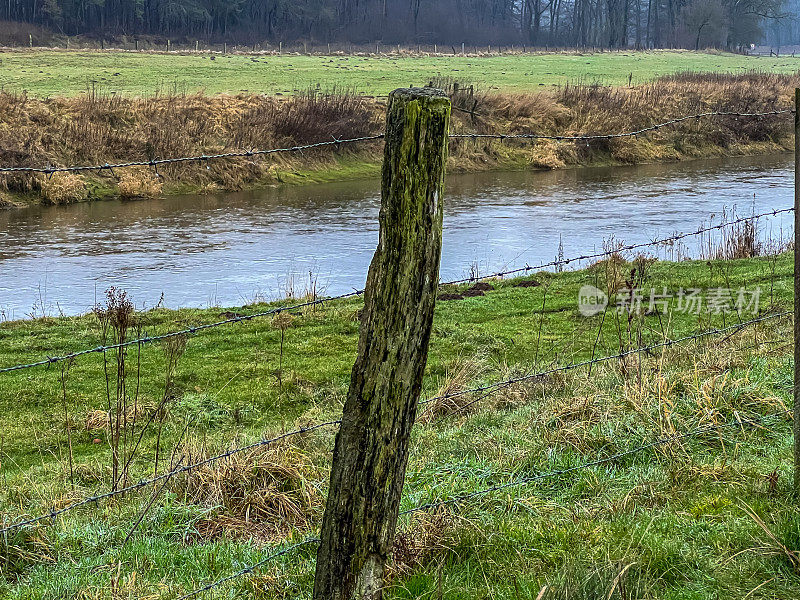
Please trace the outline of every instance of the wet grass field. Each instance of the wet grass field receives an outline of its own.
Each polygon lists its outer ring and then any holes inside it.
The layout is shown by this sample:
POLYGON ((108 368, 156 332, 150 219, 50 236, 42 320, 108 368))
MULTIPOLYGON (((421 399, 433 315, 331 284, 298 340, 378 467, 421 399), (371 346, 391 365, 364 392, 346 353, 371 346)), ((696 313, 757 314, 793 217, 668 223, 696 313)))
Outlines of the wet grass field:
POLYGON ((452 56, 409 55, 403 54, 344 56, 245 54, 144 53, 113 51, 57 51, 33 49, 0 52, 0 87, 6 91, 27 93, 37 97, 74 96, 95 89, 129 96, 202 92, 206 93, 288 95, 317 87, 347 89, 369 95, 386 95, 395 88, 426 85, 433 77, 449 77, 476 84, 484 91, 529 92, 569 83, 620 85, 643 83, 661 76, 683 71, 739 73, 754 70, 776 73, 791 73, 800 69, 800 57, 755 57, 732 54, 682 51, 522 54, 452 56))
MULTIPOLYGON (((467 394, 454 401, 427 403, 417 416, 402 510, 610 456, 660 438, 734 420, 743 423, 652 448, 590 468, 482 495, 467 501, 402 518, 390 569, 389 598, 646 599, 797 598, 800 586, 795 550, 800 549, 800 516, 791 493, 791 423, 787 416, 758 427, 744 423, 786 409, 792 398, 791 319, 779 318, 738 330, 511 385, 491 395, 467 394)), ((174 598, 265 558, 273 548, 313 535, 319 526, 335 429, 330 427, 216 463, 111 501, 103 501, 0 537, 0 596, 15 599, 108 598, 174 598)), ((133 345, 126 354, 124 385, 128 418, 128 451, 142 431, 142 441, 129 464, 132 482, 179 463, 340 416, 357 345, 359 299, 208 330, 173 344, 133 345)), ((608 290, 635 273, 644 288, 761 288, 759 314, 791 308, 792 255, 685 263, 606 260, 582 271, 552 273, 449 290, 438 304, 423 396, 430 397, 742 322, 754 315, 732 310, 686 314, 672 298, 668 307, 628 317, 610 312, 585 318, 577 310, 578 289, 587 283, 608 290)), ((84 356, 62 370, 59 365, 4 374, 0 386, 0 524, 51 510, 107 488, 112 471, 108 406, 118 402, 117 353, 84 356)), ((90 315, 0 324, 0 367, 104 343, 100 319, 90 315)), ((307 598, 312 586, 314 546, 307 546, 221 588, 213 597, 307 598)), ((156 334, 267 308, 253 307, 132 313, 129 335, 156 334)))

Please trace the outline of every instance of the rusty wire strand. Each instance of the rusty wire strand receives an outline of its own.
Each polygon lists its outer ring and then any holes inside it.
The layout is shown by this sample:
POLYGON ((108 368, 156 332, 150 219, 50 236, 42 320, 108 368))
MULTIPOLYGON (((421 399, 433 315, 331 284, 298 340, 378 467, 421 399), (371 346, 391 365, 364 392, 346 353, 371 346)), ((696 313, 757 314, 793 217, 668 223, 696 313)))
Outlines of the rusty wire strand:
POLYGON ((593 467, 614 462, 649 449, 705 434, 714 431, 729 427, 743 426, 763 426, 774 420, 778 420, 791 412, 790 408, 751 420, 738 417, 724 423, 707 425, 684 433, 661 437, 653 441, 613 455, 578 465, 525 477, 509 482, 488 487, 477 491, 459 495, 446 500, 427 503, 399 513, 399 517, 461 502, 496 491, 524 485, 537 481, 567 474, 593 467))
POLYGON ((179 467, 148 479, 143 479, 134 484, 82 499, 59 509, 54 509, 47 513, 11 524, 0 528, 0 535, 12 530, 33 525, 47 520, 54 521, 58 516, 90 504, 95 504, 102 500, 128 493, 137 491, 152 484, 169 479, 177 475, 194 470, 202 466, 216 462, 243 452, 277 443, 294 436, 315 431, 330 426, 339 424, 340 420, 325 422, 284 433, 269 439, 263 439, 245 446, 231 449, 221 454, 206 458, 197 462, 179 467))
POLYGON ((690 120, 710 117, 723 116, 740 118, 762 117, 793 113, 794 111, 789 109, 760 112, 743 112, 713 111, 680 117, 661 123, 629 132, 606 134, 551 135, 529 133, 511 134, 496 134, 492 133, 484 134, 473 133, 455 134, 450 135, 450 139, 498 139, 502 140, 523 139, 535 139, 561 141, 581 141, 604 140, 628 137, 633 137, 690 120))
POLYGON ((288 554, 301 547, 311 544, 316 544, 320 542, 319 538, 313 537, 294 544, 269 555, 262 560, 254 564, 244 568, 234 573, 179 597, 175 600, 187 600, 194 597, 221 586, 228 582, 250 574, 266 564, 280 557, 288 554))
POLYGON ((664 341, 618 353, 571 364, 513 378, 451 393, 421 401, 421 405, 438 400, 445 400, 473 393, 480 393, 490 391, 497 391, 515 384, 545 377, 549 375, 570 371, 578 368, 625 358, 632 355, 649 352, 653 350, 668 348, 685 342, 692 341, 713 335, 731 332, 736 333, 748 326, 774 319, 792 315, 792 310, 767 315, 726 327, 708 330, 676 339, 668 339, 664 341))
POLYGON ((785 213, 794 212, 794 206, 789 208, 777 209, 737 219, 716 225, 700 228, 696 231, 682 233, 652 241, 634 244, 622 245, 610 250, 563 259, 559 259, 534 266, 527 265, 523 267, 493 273, 481 276, 475 276, 441 283, 440 286, 454 285, 479 281, 487 279, 500 278, 510 275, 542 270, 551 267, 566 266, 572 263, 611 256, 618 253, 654 246, 665 246, 686 238, 736 225, 745 222, 749 222, 763 217, 774 216, 785 213))
POLYGON ((0 173, 41 173, 49 175, 60 172, 76 172, 109 170, 140 166, 156 168, 161 165, 178 163, 203 162, 220 159, 243 158, 272 154, 296 152, 334 146, 338 147, 344 144, 379 140, 384 138, 383 134, 345 139, 336 139, 309 144, 274 149, 238 151, 225 153, 211 154, 141 161, 134 161, 121 163, 62 167, 0 167, 0 173))

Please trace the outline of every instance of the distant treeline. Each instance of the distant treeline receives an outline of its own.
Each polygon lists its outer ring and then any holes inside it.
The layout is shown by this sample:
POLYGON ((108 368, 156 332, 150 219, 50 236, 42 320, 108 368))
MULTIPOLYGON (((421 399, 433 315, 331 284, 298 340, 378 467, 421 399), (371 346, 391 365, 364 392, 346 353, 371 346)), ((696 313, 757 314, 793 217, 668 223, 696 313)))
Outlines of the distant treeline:
POLYGON ((398 43, 481 44, 578 47, 585 46, 650 48, 654 47, 721 48, 734 50, 762 40, 763 31, 791 18, 784 0, 5 0, 0 3, 0 19, 39 26, 63 35, 104 36, 170 36, 236 43, 291 41, 367 43, 371 42, 398 43))

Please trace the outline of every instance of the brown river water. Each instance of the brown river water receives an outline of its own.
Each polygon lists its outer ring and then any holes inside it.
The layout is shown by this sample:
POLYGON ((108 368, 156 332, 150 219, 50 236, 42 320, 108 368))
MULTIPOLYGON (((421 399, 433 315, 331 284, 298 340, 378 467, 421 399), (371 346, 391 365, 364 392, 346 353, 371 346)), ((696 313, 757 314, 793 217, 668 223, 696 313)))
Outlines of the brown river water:
MULTIPOLYGON (((135 202, 110 201, 0 212, 0 320, 87 312, 111 285, 126 290, 141 309, 161 303, 169 307, 233 306, 305 291, 312 272, 319 291, 333 295, 362 287, 378 236, 379 181, 369 180, 203 196, 185 196, 135 202)), ((590 168, 543 172, 507 172, 449 176, 447 184, 442 279, 464 277, 474 269, 482 273, 554 260, 561 241, 565 257, 603 250, 603 241, 613 238, 635 244, 697 228, 736 206, 738 215, 792 206, 794 180, 791 155, 781 155, 628 167, 590 168)), ((791 213, 762 221, 761 232, 766 238, 791 231, 791 213)), ((698 248, 692 237, 685 243, 690 254, 698 248)))

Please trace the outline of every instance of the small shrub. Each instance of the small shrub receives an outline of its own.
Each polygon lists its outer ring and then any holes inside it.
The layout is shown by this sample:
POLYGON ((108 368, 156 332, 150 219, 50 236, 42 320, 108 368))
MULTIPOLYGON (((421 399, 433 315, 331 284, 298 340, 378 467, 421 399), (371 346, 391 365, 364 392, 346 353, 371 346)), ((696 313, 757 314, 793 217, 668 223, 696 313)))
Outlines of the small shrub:
POLYGON ((73 203, 85 200, 88 196, 88 191, 83 177, 70 173, 56 173, 49 177, 44 177, 40 180, 39 184, 41 195, 45 203, 56 205, 73 203))
POLYGON ((118 183, 118 188, 120 195, 123 199, 152 198, 160 196, 163 190, 163 184, 159 178, 145 169, 131 169, 123 173, 118 183))

